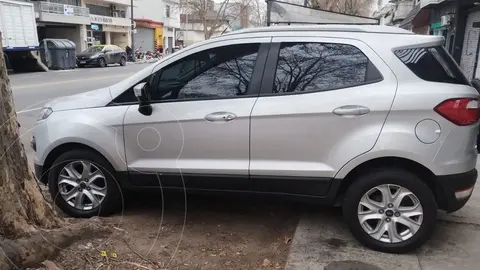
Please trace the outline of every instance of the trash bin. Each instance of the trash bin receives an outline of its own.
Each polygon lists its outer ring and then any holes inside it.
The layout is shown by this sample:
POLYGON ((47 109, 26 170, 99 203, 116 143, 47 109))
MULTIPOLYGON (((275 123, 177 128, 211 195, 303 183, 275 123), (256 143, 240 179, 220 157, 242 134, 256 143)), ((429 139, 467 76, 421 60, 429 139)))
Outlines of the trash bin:
POLYGON ((67 55, 66 56, 68 60, 68 68, 70 68, 72 69, 76 67, 76 46, 74 42, 66 39, 62 40, 63 44, 64 43, 67 55))
POLYGON ((40 45, 40 51, 42 62, 50 69, 68 69, 75 68, 76 64, 75 43, 69 40, 65 39, 43 39, 40 45))

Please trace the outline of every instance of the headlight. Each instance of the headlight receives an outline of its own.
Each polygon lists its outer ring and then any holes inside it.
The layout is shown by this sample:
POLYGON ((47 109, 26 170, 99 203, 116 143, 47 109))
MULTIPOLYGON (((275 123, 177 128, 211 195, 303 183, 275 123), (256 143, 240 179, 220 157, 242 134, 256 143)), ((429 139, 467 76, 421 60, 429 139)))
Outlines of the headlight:
POLYGON ((97 58, 101 55, 100 54, 96 54, 90 57, 92 59, 97 58))
POLYGON ((47 118, 52 114, 53 110, 49 107, 45 107, 41 109, 40 114, 37 120, 43 120, 47 118))

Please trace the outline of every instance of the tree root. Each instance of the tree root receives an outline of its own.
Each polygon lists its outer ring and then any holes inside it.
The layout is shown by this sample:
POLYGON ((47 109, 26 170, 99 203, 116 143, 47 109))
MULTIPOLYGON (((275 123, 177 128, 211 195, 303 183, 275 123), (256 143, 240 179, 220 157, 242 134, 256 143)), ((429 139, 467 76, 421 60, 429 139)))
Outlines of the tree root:
POLYGON ((62 228, 53 230, 39 230, 26 237, 13 240, 5 239, 0 239, 0 269, 21 269, 39 266, 44 261, 55 256, 61 250, 71 245, 78 240, 89 238, 99 235, 107 234, 112 232, 109 228, 105 226, 97 219, 92 219, 84 221, 66 226, 62 228))

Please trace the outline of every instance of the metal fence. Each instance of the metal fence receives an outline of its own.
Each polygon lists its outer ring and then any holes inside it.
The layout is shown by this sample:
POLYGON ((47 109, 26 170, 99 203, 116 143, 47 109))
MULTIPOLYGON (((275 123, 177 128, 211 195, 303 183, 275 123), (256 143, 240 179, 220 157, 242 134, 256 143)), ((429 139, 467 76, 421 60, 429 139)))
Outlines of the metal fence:
POLYGON ((37 9, 41 12, 52 13, 56 14, 69 15, 71 16, 72 14, 68 14, 66 11, 67 6, 69 10, 73 10, 73 15, 74 16, 76 16, 89 17, 90 13, 88 8, 70 5, 67 5, 49 2, 37 2, 36 1, 35 6, 36 11, 37 9))

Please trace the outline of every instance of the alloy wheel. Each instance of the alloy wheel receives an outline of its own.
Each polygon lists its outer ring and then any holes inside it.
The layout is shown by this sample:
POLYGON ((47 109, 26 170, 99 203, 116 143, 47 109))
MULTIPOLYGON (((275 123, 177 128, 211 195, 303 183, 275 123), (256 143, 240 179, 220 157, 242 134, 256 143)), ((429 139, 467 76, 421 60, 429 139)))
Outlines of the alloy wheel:
POLYGON ((59 175, 58 180, 58 184, 59 192, 62 197, 70 206, 80 210, 91 210, 101 205, 107 194, 107 184, 106 179, 102 171, 95 165, 87 161, 73 161, 64 166, 59 175))
POLYGON ((357 212, 358 220, 363 230, 373 238, 379 241, 387 243, 399 243, 405 241, 415 235, 422 225, 423 219, 423 208, 417 196, 404 187, 398 185, 388 184, 383 184, 373 188, 363 195, 359 202, 357 212))

